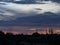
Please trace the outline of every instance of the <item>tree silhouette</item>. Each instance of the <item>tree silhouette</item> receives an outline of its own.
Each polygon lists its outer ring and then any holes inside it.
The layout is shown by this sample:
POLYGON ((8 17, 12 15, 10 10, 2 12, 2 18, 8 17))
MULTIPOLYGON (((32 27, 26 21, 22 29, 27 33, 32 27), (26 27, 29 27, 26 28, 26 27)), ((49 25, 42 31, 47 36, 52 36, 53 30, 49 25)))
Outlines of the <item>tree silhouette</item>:
POLYGON ((60 34, 49 34, 43 35, 36 32, 31 35, 27 35, 19 34, 15 35, 12 33, 3 34, 5 33, 1 31, 0 32, 0 45, 60 45, 60 34))

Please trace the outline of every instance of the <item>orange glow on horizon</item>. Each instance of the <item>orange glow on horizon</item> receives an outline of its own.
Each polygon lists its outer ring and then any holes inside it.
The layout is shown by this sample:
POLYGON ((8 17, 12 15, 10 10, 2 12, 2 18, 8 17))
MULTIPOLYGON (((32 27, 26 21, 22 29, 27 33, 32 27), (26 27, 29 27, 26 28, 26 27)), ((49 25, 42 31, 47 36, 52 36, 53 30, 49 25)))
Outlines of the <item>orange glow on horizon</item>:
MULTIPOLYGON (((3 27, 1 28, 5 34, 8 33, 19 34, 23 34, 21 33, 30 35, 36 32, 38 32, 40 34, 47 34, 48 33, 49 35, 49 27, 21 27, 17 26, 19 27, 11 27, 13 28, 3 27)), ((54 34, 57 33, 55 34, 60 34, 60 28, 52 28, 54 34)))

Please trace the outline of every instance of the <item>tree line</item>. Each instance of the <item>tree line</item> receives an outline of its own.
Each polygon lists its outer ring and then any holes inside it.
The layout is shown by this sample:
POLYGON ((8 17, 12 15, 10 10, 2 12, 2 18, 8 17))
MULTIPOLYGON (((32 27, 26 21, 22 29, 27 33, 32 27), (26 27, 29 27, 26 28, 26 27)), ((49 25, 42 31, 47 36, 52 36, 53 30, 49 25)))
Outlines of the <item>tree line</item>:
POLYGON ((40 34, 36 32, 31 35, 18 34, 14 35, 13 33, 8 33, 4 34, 4 32, 0 31, 0 45, 60 45, 60 34, 49 34, 43 35, 45 34, 40 34))

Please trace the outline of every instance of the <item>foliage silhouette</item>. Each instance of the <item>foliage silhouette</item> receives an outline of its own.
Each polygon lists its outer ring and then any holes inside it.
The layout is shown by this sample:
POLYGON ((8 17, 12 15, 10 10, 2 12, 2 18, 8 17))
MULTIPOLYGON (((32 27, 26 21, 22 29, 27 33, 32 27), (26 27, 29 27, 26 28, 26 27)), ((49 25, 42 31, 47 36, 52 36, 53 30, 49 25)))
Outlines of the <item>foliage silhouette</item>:
POLYGON ((11 33, 4 34, 4 32, 0 31, 0 45, 60 45, 60 34, 45 34, 47 35, 40 34, 36 32, 31 35, 27 35, 19 34, 15 35, 11 33))

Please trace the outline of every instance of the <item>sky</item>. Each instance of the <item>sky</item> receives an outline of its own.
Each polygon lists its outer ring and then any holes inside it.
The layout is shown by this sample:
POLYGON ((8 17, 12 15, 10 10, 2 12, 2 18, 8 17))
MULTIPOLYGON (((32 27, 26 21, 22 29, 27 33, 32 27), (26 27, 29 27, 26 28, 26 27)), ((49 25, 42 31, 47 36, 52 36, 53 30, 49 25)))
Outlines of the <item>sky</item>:
MULTIPOLYGON (((40 25, 40 23, 42 23, 41 26, 43 24, 47 25, 45 23, 49 24, 53 23, 54 25, 55 23, 59 25, 60 23, 60 4, 59 0, 55 1, 54 0, 52 1, 41 1, 41 2, 36 0, 36 3, 31 3, 30 5, 27 1, 26 5, 24 2, 24 4, 20 2, 21 3, 12 2, 14 3, 10 2, 0 2, 0 26, 2 25, 6 26, 7 25, 31 25, 29 24, 34 25, 40 25), (50 23, 50 22, 51 22, 52 23, 50 23)), ((2 31, 8 32, 21 33, 19 32, 27 34, 25 33, 27 32, 32 33, 33 32, 35 32, 33 31, 37 29, 36 28, 32 28, 28 27, 30 28, 26 27, 22 28, 24 27, 0 27, 0 29, 2 29, 2 31), (24 32, 24 30, 25 30, 25 31, 24 32), (26 31, 26 30, 27 30, 28 31, 26 31), (30 32, 29 31, 30 29, 30 32)), ((59 28, 58 31, 60 30, 59 28)), ((17 1, 18 0, 16 0, 16 1, 17 1)), ((43 27, 43 29, 44 29, 44 28, 43 27)), ((40 29, 40 31, 41 31, 41 30, 40 29)), ((39 31, 39 33, 40 33, 40 32, 39 31)))
MULTIPOLYGON (((20 4, 12 3, 4 2, 5 5, 0 4, 0 20, 7 20, 5 21, 12 19, 13 20, 19 17, 23 17, 30 16, 38 14, 42 14, 46 12, 51 12, 55 14, 59 14, 60 12, 60 3, 58 3, 50 1, 44 1, 40 2, 45 4, 20 4)), ((0 2, 0 3, 4 3, 2 2, 0 2)))

